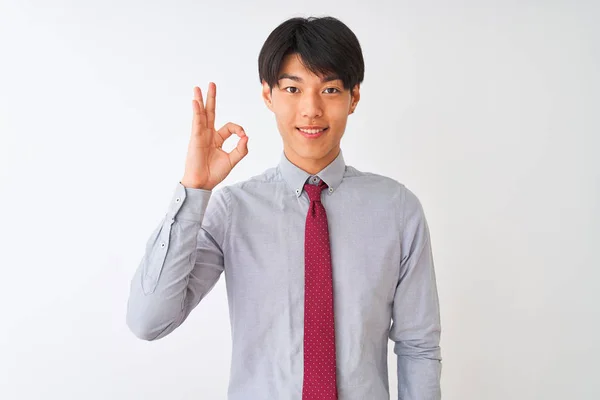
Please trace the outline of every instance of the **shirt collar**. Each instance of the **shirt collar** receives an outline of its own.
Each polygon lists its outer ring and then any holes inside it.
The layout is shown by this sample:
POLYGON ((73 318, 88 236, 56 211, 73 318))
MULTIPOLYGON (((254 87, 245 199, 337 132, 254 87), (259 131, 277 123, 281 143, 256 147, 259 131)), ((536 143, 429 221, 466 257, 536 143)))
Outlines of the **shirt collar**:
POLYGON ((282 154, 280 162, 278 167, 287 185, 293 190, 297 197, 301 195, 305 184, 308 178, 312 176, 316 176, 326 183, 329 188, 327 193, 331 194, 338 188, 342 181, 346 166, 341 149, 340 150, 338 156, 328 165, 315 175, 312 175, 298 167, 289 161, 284 152, 282 154))

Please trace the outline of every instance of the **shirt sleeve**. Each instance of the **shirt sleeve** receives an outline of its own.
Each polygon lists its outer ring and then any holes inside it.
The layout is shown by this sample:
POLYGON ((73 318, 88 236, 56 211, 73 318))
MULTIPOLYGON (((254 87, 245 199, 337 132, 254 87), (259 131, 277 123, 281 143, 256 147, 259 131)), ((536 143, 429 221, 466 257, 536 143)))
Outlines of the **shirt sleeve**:
POLYGON ((183 323, 189 314, 214 287, 224 269, 223 244, 229 223, 226 188, 216 191, 186 188, 179 181, 166 214, 147 240, 144 254, 131 282, 127 310, 126 322, 131 331, 138 337, 145 340, 155 340, 166 336, 183 323))
POLYGON ((439 304, 429 230, 422 206, 418 198, 409 189, 404 188, 403 232, 401 242, 401 258, 399 278, 394 297, 391 326, 389 336, 395 343, 394 352, 397 356, 398 398, 404 400, 439 400, 441 396, 440 384, 441 370, 441 351, 439 346, 441 330, 439 304))

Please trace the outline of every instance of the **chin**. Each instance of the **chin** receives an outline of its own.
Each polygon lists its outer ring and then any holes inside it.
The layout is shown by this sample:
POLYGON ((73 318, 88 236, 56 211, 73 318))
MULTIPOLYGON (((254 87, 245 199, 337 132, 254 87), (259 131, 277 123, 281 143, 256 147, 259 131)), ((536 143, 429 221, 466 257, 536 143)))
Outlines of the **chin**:
POLYGON ((292 147, 292 150, 301 157, 305 159, 318 160, 323 158, 327 156, 333 149, 323 148, 316 148, 313 146, 301 146, 297 147, 292 147))

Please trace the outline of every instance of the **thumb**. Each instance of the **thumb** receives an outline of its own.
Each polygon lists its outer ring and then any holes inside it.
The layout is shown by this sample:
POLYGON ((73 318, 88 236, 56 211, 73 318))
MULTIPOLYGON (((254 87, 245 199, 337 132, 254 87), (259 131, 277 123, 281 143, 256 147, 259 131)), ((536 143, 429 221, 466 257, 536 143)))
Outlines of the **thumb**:
POLYGON ((238 142, 235 149, 234 149, 228 154, 230 163, 233 167, 239 163, 248 153, 248 136, 244 135, 238 142))

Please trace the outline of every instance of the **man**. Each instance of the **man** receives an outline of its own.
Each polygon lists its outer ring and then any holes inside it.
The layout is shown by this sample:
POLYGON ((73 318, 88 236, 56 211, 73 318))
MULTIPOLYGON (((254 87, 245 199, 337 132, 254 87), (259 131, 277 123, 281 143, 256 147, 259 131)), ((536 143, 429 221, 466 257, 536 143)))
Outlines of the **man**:
POLYGON ((365 68, 360 45, 352 31, 338 19, 328 18, 294 18, 284 22, 269 35, 259 55, 259 72, 265 104, 274 113, 284 147, 279 165, 245 181, 212 191, 248 153, 248 137, 241 126, 230 123, 218 130, 214 129, 216 86, 210 83, 205 105, 200 88, 194 87, 193 126, 182 179, 177 185, 166 216, 149 238, 144 256, 132 280, 127 316, 128 327, 139 337, 148 341, 161 338, 178 328, 225 271, 232 335, 232 364, 228 395, 229 400, 388 400, 387 339, 393 339, 398 360, 398 398, 406 400, 439 399, 441 366, 439 305, 428 225, 420 201, 408 188, 390 178, 358 170, 345 164, 340 146, 348 117, 357 107, 365 68), (229 153, 222 150, 223 142, 233 134, 240 137, 236 148, 229 153))

